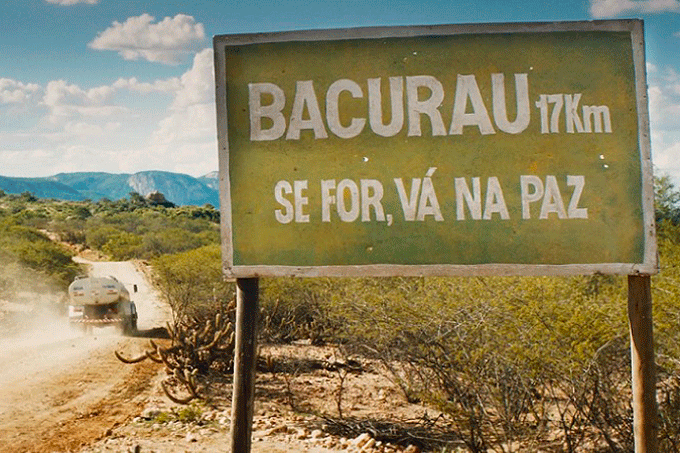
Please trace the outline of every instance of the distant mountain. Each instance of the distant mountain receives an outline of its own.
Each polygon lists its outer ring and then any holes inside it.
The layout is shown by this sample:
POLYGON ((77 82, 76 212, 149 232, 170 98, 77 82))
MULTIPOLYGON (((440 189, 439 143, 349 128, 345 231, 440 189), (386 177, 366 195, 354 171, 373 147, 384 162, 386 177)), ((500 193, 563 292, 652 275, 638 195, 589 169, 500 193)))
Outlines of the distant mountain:
POLYGON ((198 180, 207 186, 219 192, 219 171, 214 171, 198 178, 198 180))
POLYGON ((70 187, 78 191, 84 199, 98 200, 104 198, 115 200, 126 197, 133 189, 126 183, 131 174, 113 174, 101 172, 80 172, 76 173, 61 173, 44 179, 55 181, 70 187))
POLYGON ((7 193, 12 193, 17 194, 25 192, 29 192, 40 198, 55 198, 67 200, 78 200, 83 198, 77 190, 69 186, 56 181, 50 181, 43 178, 22 178, 6 177, 0 176, 0 189, 7 193))
POLYGON ((210 204, 219 208, 219 192, 217 188, 218 175, 214 172, 198 178, 183 174, 160 171, 145 171, 132 174, 116 174, 96 172, 61 173, 53 176, 41 178, 32 178, 0 177, 0 189, 7 193, 17 193, 29 192, 40 198, 51 198, 67 200, 82 200, 86 199, 97 200, 104 198, 115 200, 127 197, 130 192, 136 192, 143 196, 153 192, 161 192, 167 200, 179 205, 199 205, 210 204))
POLYGON ((133 190, 143 195, 156 191, 165 195, 166 199, 176 204, 187 205, 201 205, 209 203, 216 207, 219 207, 219 195, 218 191, 207 186, 196 178, 187 175, 174 173, 154 171, 149 171, 145 172, 140 172, 130 176, 128 183, 133 190))

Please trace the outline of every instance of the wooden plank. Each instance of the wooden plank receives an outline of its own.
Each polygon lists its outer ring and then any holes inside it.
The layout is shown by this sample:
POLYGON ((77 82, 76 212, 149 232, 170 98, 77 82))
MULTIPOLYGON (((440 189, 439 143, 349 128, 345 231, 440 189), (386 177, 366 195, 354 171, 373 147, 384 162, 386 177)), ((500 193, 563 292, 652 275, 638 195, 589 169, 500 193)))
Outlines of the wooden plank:
POLYGON ((231 453, 250 453, 251 445, 257 351, 257 320, 259 308, 259 280, 255 277, 245 279, 237 279, 237 294, 234 377, 232 407, 231 432, 231 453))
POLYGON ((223 264, 226 277, 436 275, 447 276, 509 275, 652 274, 657 272, 653 200, 653 185, 645 70, 643 22, 639 20, 510 24, 459 24, 415 27, 380 27, 223 35, 214 37, 223 251, 223 264), (393 113, 389 132, 375 120, 388 118, 374 93, 393 79, 395 106, 408 100, 408 86, 436 86, 437 96, 450 101, 428 107, 440 126, 420 125, 421 110, 393 113), (458 76, 480 93, 474 121, 450 105, 465 105, 467 88, 459 90, 458 76), (510 127, 499 87, 512 87, 513 72, 518 118, 510 127), (314 120, 293 121, 290 106, 293 101, 314 107, 314 120), (542 93, 535 114, 530 99, 519 92, 542 93), (597 166, 593 160, 590 133, 598 133, 597 166), (442 70, 441 59, 460 62, 458 71, 442 70), (591 60, 594 47, 613 58, 591 60), (572 193, 563 210, 550 200, 557 200, 572 193), (355 100, 339 102, 339 93, 346 90, 355 100), (556 118, 571 105, 566 124, 556 118), (394 61, 408 62, 409 71, 393 66, 394 61), (555 134, 571 134, 568 147, 555 134), (583 125, 576 105, 583 96, 583 125), (484 62, 495 61, 493 75, 484 62), (530 46, 542 52, 521 53, 530 46), (611 229, 610 218, 617 218, 617 228, 611 229), (497 125, 484 119, 492 113, 497 125), (580 93, 569 93, 577 85, 580 93))
POLYGON ((632 382, 634 421, 635 453, 657 453, 658 410, 657 410, 655 380, 655 363, 653 337, 651 284, 651 278, 647 275, 630 275, 628 279, 628 311, 630 327, 631 346, 632 382))
POLYGON ((658 263, 651 264, 619 263, 587 264, 545 265, 527 264, 490 264, 468 265, 395 265, 385 264, 352 266, 348 265, 326 266, 282 266, 278 265, 236 266, 230 267, 225 264, 224 273, 227 278, 243 278, 255 275, 261 276, 292 277, 374 277, 397 276, 447 276, 451 277, 472 276, 539 276, 550 275, 557 276, 588 275, 596 273, 620 275, 643 274, 658 274, 658 263))

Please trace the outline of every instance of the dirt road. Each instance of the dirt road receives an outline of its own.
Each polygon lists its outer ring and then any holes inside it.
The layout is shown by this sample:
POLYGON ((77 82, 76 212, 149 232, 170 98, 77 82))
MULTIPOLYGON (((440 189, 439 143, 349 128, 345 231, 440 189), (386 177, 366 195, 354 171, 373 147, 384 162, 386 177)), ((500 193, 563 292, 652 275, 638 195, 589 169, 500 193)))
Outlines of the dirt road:
MULTIPOLYGON (((215 384, 209 403, 203 402, 192 408, 176 407, 165 398, 159 384, 165 373, 161 365, 148 361, 127 365, 117 360, 112 352, 119 350, 128 356, 136 356, 148 347, 148 339, 121 337, 113 327, 101 329, 88 336, 71 332, 63 319, 46 320, 36 329, 20 338, 0 340, 0 453, 116 453, 137 451, 163 453, 209 453, 229 450, 230 438, 231 381, 215 384)), ((420 450, 368 443, 371 437, 366 433, 348 439, 327 435, 316 429, 318 417, 301 415, 297 406, 310 413, 334 413, 339 382, 337 374, 323 369, 311 369, 299 374, 261 373, 258 377, 252 449, 253 453, 285 453, 289 452, 338 453, 416 452, 420 450)), ((397 414, 407 419, 423 413, 424 407, 407 403, 395 385, 373 370, 373 365, 358 375, 347 375, 344 381, 343 402, 349 412, 375 419, 397 414)), ((138 326, 141 332, 164 326, 170 314, 141 273, 129 262, 88 262, 93 276, 115 275, 131 292, 139 313, 138 326)), ((311 360, 333 360, 335 348, 289 345, 268 347, 263 355, 295 357, 303 364, 311 360)))
MULTIPOLYGON (((114 349, 141 350, 147 343, 145 339, 121 337, 112 326, 100 329, 88 336, 72 332, 63 318, 42 320, 36 329, 20 337, 0 340, 0 452, 33 452, 78 451, 80 447, 104 436, 106 432, 123 423, 139 411, 142 402, 138 396, 158 372, 158 366, 146 362, 136 365, 127 365, 120 362, 113 355, 114 349)), ((87 262, 92 276, 114 275, 129 288, 139 314, 138 326, 141 331, 163 326, 169 318, 169 312, 142 274, 131 262, 87 262), (132 291, 136 284, 137 292, 132 291)))

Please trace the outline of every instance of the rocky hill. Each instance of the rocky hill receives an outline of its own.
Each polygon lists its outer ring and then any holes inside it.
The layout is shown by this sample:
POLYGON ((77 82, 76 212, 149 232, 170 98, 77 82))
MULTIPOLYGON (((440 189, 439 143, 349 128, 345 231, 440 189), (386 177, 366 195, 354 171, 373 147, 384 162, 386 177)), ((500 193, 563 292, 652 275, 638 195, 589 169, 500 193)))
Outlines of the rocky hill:
POLYGON ((160 171, 145 171, 132 174, 115 174, 99 172, 62 173, 52 176, 41 178, 0 177, 0 190, 14 194, 29 192, 40 198, 50 198, 68 200, 79 200, 90 199, 95 201, 104 198, 115 200, 126 197, 133 191, 145 196, 153 192, 161 192, 166 199, 177 205, 199 205, 209 204, 219 207, 219 192, 217 188, 218 176, 216 171, 198 178, 183 174, 160 171))
POLYGON ((202 182, 207 186, 215 190, 219 191, 219 171, 214 171, 198 178, 202 182))

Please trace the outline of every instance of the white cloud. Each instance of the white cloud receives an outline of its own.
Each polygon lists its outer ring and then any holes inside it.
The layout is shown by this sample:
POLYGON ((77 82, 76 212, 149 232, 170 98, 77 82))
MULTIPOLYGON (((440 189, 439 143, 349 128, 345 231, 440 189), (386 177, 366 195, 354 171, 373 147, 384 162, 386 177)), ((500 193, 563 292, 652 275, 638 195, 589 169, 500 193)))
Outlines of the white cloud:
POLYGON ((0 104, 22 104, 29 101, 39 93, 41 89, 39 85, 35 84, 25 84, 21 82, 6 78, 0 78, 0 104))
POLYGON ((182 109, 195 104, 208 103, 213 103, 215 94, 214 73, 214 65, 213 50, 209 48, 203 50, 195 55, 193 65, 191 69, 181 76, 181 88, 177 93, 176 97, 172 105, 173 109, 182 109))
POLYGON ((86 4, 97 4, 99 0, 46 0, 48 4, 49 3, 56 4, 68 6, 77 4, 81 3, 86 4))
POLYGON ((669 11, 676 11, 680 10, 680 2, 677 0, 590 0, 590 13, 592 17, 597 18, 615 17, 623 14, 638 13, 657 13, 669 11))
MULTIPOLYGON (((68 171, 83 171, 82 166, 88 162, 81 159, 73 159, 68 156, 67 151, 64 147, 45 142, 39 144, 35 143, 35 137, 31 137, 30 141, 23 143, 30 143, 29 147, 13 148, 3 147, 1 156, 3 164, 2 173, 3 176, 27 176, 31 177, 48 176, 61 172, 68 171), (81 169, 78 169, 78 162, 80 162, 81 169)), ((4 141, 6 137, 0 136, 4 141)))
POLYGON ((145 94, 156 92, 172 93, 178 91, 181 87, 180 79, 176 77, 164 80, 157 80, 152 83, 144 82, 139 82, 135 77, 127 79, 119 78, 112 86, 117 89, 125 89, 134 92, 145 94))
POLYGON ((115 131, 120 128, 120 123, 114 122, 108 122, 102 125, 93 123, 72 121, 67 123, 64 128, 65 134, 81 137, 89 136, 90 137, 101 136, 115 131))
MULTIPOLYGON (((122 115, 133 116, 138 116, 142 113, 134 111, 124 103, 119 102, 117 95, 128 93, 148 95, 154 93, 163 93, 174 94, 183 87, 178 77, 150 82, 141 82, 135 78, 116 80, 112 85, 104 85, 88 89, 84 89, 74 84, 70 84, 63 80, 50 81, 45 88, 40 104, 48 110, 48 115, 43 119, 48 125, 64 127, 70 121, 98 118, 114 117, 113 121, 121 121, 114 118, 122 115)), ((154 99, 154 108, 159 109, 158 104, 164 101, 160 99, 154 99)), ((139 96, 135 96, 135 100, 140 100, 139 96)))
POLYGON ((680 175, 680 141, 674 143, 670 146, 666 148, 659 151, 655 157, 655 162, 657 167, 664 168, 671 171, 676 173, 676 175, 680 175))
POLYGON ((680 75, 672 69, 666 69, 650 78, 648 90, 650 117, 651 123, 655 130, 659 131, 680 129, 680 75))
POLYGON ((652 152, 655 171, 660 174, 667 174, 671 176, 676 184, 680 184, 680 75, 675 70, 666 68, 658 70, 648 74, 650 79, 648 91, 650 116, 650 126, 652 133, 652 152))
POLYGON ((166 17, 161 22, 153 23, 155 17, 145 13, 140 16, 130 17, 123 23, 114 21, 111 27, 100 33, 88 46, 93 49, 117 51, 124 59, 129 60, 145 59, 149 61, 170 64, 177 64, 189 53, 195 50, 197 45, 203 42, 205 38, 204 28, 201 23, 196 23, 193 17, 181 14, 177 14, 174 18, 166 17))
POLYGON ((190 68, 180 76, 164 79, 144 81, 137 78, 121 78, 107 85, 84 87, 65 80, 54 80, 44 85, 29 84, 8 79, 0 79, 0 96, 7 101, 23 103, 0 104, 0 175, 45 176, 59 172, 84 171, 132 172, 155 169, 201 175, 217 169, 217 153, 213 71, 213 51, 209 48, 196 53, 190 68))
POLYGON ((111 86, 102 86, 84 90, 76 85, 70 84, 63 80, 48 82, 42 102, 49 109, 48 124, 63 124, 65 120, 76 117, 106 116, 126 111, 124 107, 108 104, 115 91, 111 86))
POLYGON ((100 104, 110 99, 114 91, 112 87, 106 86, 96 87, 85 91, 76 85, 70 85, 64 80, 50 81, 46 88, 43 101, 47 106, 70 105, 77 105, 90 106, 100 104))
POLYGON ((675 137, 675 141, 669 139, 670 145, 663 146, 663 141, 659 142, 653 140, 653 154, 654 170, 655 175, 666 175, 670 176, 672 181, 676 186, 676 188, 680 188, 680 136, 676 135, 675 137), (655 142, 658 146, 654 146, 655 142))
POLYGON ((215 124, 213 50, 208 48, 198 53, 194 58, 193 66, 180 77, 180 88, 176 91, 175 96, 170 108, 172 113, 161 122, 158 129, 154 132, 153 143, 158 144, 167 144, 176 139, 194 139, 198 136, 203 136, 210 139, 216 139, 215 124))
POLYGON ((215 106, 211 104, 196 104, 189 106, 183 110, 175 112, 161 121, 158 128, 154 133, 152 140, 154 144, 164 146, 171 146, 176 143, 209 140, 216 140, 215 106))
POLYGON ((181 87, 176 93, 170 108, 170 114, 159 123, 151 138, 151 153, 156 156, 167 156, 177 167, 177 171, 192 172, 192 174, 204 174, 217 168, 216 117, 215 119, 213 53, 212 49, 205 49, 194 56, 193 67, 181 76, 181 87))
POLYGON ((175 163, 175 171, 197 176, 201 176, 218 169, 217 148, 216 141, 197 144, 186 144, 179 147, 171 154, 172 158, 175 163))

